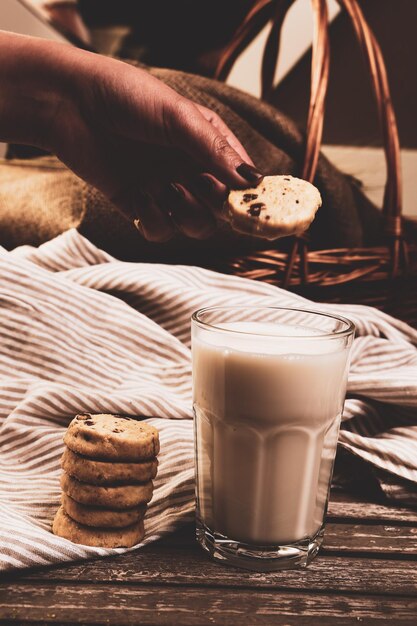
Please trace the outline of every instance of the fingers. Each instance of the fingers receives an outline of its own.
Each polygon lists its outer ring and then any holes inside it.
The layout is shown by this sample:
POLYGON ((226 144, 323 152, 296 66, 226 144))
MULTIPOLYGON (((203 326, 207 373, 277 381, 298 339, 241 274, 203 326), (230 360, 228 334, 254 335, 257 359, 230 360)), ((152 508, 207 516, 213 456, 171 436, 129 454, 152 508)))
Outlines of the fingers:
MULTIPOLYGON (((244 188, 250 186, 255 186, 262 181, 263 176, 252 164, 248 163, 230 144, 227 138, 211 123, 205 117, 196 105, 181 97, 166 115, 166 123, 169 127, 167 132, 173 144, 181 148, 191 157, 199 162, 203 169, 213 175, 222 183, 232 188, 244 188)), ((229 138, 231 130, 228 134, 229 138)))
POLYGON ((228 192, 227 188, 209 175, 202 174, 193 183, 189 183, 193 188, 194 194, 181 183, 171 183, 162 190, 158 190, 154 187, 150 193, 135 193, 134 201, 119 197, 111 199, 126 215, 130 215, 135 226, 145 239, 152 242, 161 243, 168 241, 174 236, 175 232, 179 232, 188 237, 196 239, 207 239, 218 229, 215 215, 220 219, 224 219, 222 211, 224 200, 228 192))
POLYGON ((224 207, 229 191, 227 187, 211 175, 206 173, 202 173, 191 182, 193 190, 202 203, 208 207, 217 219, 223 220, 227 218, 224 207))
POLYGON ((138 219, 134 221, 136 227, 149 242, 162 243, 171 239, 175 233, 175 226, 170 218, 158 205, 150 195, 144 194, 137 206, 138 219))
POLYGON ((172 221, 178 230, 186 236, 197 239, 205 239, 211 236, 215 231, 217 227, 216 222, 210 210, 203 204, 187 189, 179 183, 171 183, 165 191, 164 207, 172 221))
POLYGON ((254 165, 252 160, 238 139, 217 113, 202 105, 196 103, 196 106, 205 119, 213 125, 226 139, 230 145, 245 162, 251 165, 254 165))
POLYGON ((163 206, 179 232, 190 238, 201 239, 209 238, 217 229, 217 220, 225 220, 224 202, 228 194, 228 188, 209 174, 204 173, 187 181, 185 185, 178 182, 170 184, 164 194, 163 206))
POLYGON ((169 241, 177 231, 188 237, 196 239, 206 239, 214 233, 217 227, 216 221, 210 209, 183 185, 179 183, 171 183, 159 190, 155 184, 150 184, 149 193, 136 193, 133 200, 128 201, 128 207, 125 198, 114 198, 113 200, 124 213, 131 216, 135 226, 145 239, 152 242, 161 243, 169 241))
MULTIPOLYGON (((199 180, 204 178, 196 168, 178 152, 165 149, 154 150, 146 147, 146 168, 141 164, 136 164, 126 182, 118 193, 111 196, 113 202, 134 224, 143 237, 152 242, 165 242, 172 238, 176 232, 195 239, 204 239, 210 237, 216 229, 217 225, 212 209, 212 203, 222 206, 216 195, 205 193, 204 179, 201 193, 197 193, 199 180)), ((215 185, 220 187, 223 193, 223 185, 213 179, 215 185)))
POLYGON ((162 243, 171 239, 175 233, 175 226, 169 216, 160 207, 155 200, 149 193, 137 192, 136 193, 122 194, 116 197, 111 198, 112 202, 126 215, 132 219, 133 223, 142 236, 149 241, 157 243, 162 243))

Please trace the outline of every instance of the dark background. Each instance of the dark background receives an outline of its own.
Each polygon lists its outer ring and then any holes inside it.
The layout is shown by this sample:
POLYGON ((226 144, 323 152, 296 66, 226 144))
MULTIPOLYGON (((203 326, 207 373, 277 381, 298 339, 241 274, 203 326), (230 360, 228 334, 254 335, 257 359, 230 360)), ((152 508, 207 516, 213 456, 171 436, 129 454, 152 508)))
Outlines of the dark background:
MULTIPOLYGON (((94 28, 122 24, 131 26, 131 34, 127 36, 120 50, 121 55, 129 56, 133 54, 151 65, 173 68, 210 75, 213 71, 219 52, 230 39, 252 4, 252 0, 210 0, 206 3, 199 0, 118 0, 107 2, 100 0, 79 0, 80 11, 87 26, 94 28)), ((331 46, 331 68, 323 143, 347 145, 381 145, 375 106, 365 63, 357 44, 349 18, 342 12, 334 21, 330 30, 331 46)), ((386 61, 394 105, 398 120, 402 148, 417 148, 417 0, 360 0, 361 6, 380 43, 386 61)), ((310 79, 310 56, 308 52, 277 88, 272 99, 273 103, 304 127, 306 120, 310 79)))

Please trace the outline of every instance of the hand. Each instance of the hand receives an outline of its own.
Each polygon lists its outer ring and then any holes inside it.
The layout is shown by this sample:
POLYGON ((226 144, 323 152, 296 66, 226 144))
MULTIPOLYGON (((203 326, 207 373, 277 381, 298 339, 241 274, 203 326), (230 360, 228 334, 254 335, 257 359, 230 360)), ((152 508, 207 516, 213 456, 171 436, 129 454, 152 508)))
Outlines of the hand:
POLYGON ((191 237, 208 237, 214 230, 228 187, 235 188, 257 185, 262 178, 237 138, 215 113, 186 99, 148 73, 125 63, 57 43, 0 31, 0 140, 36 146, 53 152, 78 175, 107 195, 130 220, 135 219, 140 231, 147 239, 161 242, 169 239, 176 229, 191 237))
POLYGON ((102 191, 130 219, 135 220, 139 229, 147 239, 160 242, 170 239, 177 229, 188 236, 198 238, 208 237, 216 227, 216 218, 220 215, 228 187, 237 188, 257 184, 263 177, 257 172, 244 148, 223 121, 212 111, 188 100, 145 71, 115 60, 72 49, 74 56, 69 90, 70 98, 63 101, 56 115, 51 134, 52 148, 59 158, 81 177, 102 191))

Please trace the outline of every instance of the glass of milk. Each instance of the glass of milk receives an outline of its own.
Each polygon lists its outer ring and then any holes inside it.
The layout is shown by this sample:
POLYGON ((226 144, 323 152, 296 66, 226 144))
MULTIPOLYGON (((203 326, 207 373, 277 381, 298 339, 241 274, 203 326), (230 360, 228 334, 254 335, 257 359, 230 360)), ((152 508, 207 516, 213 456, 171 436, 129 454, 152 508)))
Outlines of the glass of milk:
POLYGON ((325 516, 341 417, 346 389, 350 349, 354 334, 354 324, 345 318, 315 311, 274 307, 212 307, 199 310, 192 317, 193 401, 195 431, 197 540, 215 559, 235 565, 261 571, 306 566, 317 553, 323 539, 325 516))

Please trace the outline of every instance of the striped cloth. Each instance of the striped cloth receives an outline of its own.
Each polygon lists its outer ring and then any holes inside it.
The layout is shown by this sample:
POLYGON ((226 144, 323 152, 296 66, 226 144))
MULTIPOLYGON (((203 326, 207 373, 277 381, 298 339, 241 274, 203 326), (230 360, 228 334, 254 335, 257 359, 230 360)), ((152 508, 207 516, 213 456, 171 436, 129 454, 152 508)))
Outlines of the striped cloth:
MULTIPOLYGON (((2 338, 0 354, 0 565, 2 569, 27 567, 123 552, 75 545, 50 533, 51 523, 60 499, 59 478, 64 429, 77 412, 112 412, 144 417, 159 429, 161 442, 160 466, 153 499, 146 520, 146 539, 142 546, 192 519, 194 506, 190 349, 190 315, 194 310, 206 305, 282 305, 309 307, 310 301, 272 286, 193 267, 125 263, 117 261, 72 230, 36 249, 27 246, 8 252, 0 247, 0 331, 2 338)), ((417 481, 417 331, 379 311, 362 306, 314 305, 316 309, 338 312, 352 319, 357 327, 340 445, 382 472, 399 488, 392 493, 412 493, 417 481)))

